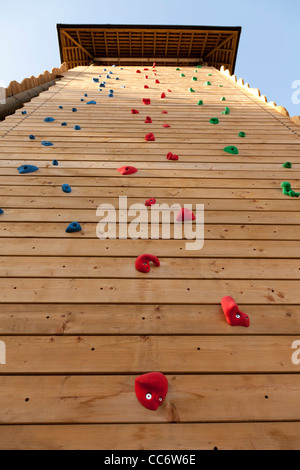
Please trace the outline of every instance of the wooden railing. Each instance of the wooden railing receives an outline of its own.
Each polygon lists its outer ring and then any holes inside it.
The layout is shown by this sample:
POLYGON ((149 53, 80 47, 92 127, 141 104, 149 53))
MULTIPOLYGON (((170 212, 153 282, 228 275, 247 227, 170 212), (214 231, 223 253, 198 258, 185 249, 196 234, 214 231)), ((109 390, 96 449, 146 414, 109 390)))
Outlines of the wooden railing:
POLYGON ((37 77, 33 76, 26 78, 20 83, 16 81, 12 81, 6 89, 6 98, 8 98, 23 92, 51 81, 61 74, 67 71, 67 67, 66 63, 63 63, 60 68, 53 68, 51 72, 47 71, 37 77))
POLYGON ((221 72, 229 78, 240 86, 241 86, 245 89, 250 93, 258 98, 265 103, 271 106, 282 115, 286 117, 288 117, 296 124, 300 126, 300 116, 295 116, 291 117, 289 113, 285 107, 279 106, 274 102, 272 101, 268 101, 267 97, 265 95, 261 95, 260 89, 256 88, 251 88, 249 84, 247 82, 245 85, 243 78, 237 79, 236 75, 231 75, 230 71, 223 66, 222 66, 220 70, 221 72))

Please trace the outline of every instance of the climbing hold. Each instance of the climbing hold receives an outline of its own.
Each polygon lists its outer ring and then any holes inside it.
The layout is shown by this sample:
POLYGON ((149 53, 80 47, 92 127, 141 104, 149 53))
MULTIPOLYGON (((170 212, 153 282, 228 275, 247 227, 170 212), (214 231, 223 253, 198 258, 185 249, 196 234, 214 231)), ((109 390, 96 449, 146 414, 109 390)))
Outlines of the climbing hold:
POLYGON ((202 68, 202 66, 201 65, 197 65, 196 68, 202 68))
POLYGON ((233 146, 228 146, 223 149, 226 153, 227 153, 235 155, 238 155, 239 153, 237 147, 233 146))
POLYGON ((143 98, 143 100, 142 100, 144 105, 150 105, 151 104, 151 100, 148 98, 143 98))
POLYGON ((167 90, 169 93, 173 91, 169 89, 167 90))
POLYGON ((192 77, 192 81, 197 81, 199 79, 196 77, 192 77))
POLYGON ((203 100, 199 100, 197 104, 198 105, 203 105, 204 104, 203 100))
POLYGON ((180 71, 181 70, 178 66, 176 69, 176 71, 180 71))
POLYGON ((221 84, 219 85, 217 86, 219 87, 223 87, 223 85, 221 84))
POLYGON ((223 97, 219 100, 224 101, 226 101, 226 99, 227 98, 223 97))
POLYGON ((243 137, 242 138, 246 137, 246 133, 244 131, 240 131, 242 132, 239 132, 238 136, 239 134, 239 137, 243 137))
POLYGON ((209 73, 206 75, 211 76, 212 76, 212 73, 209 73))
POLYGON ((138 171, 135 167, 129 166, 126 166, 122 167, 116 170, 123 175, 130 175, 136 173, 138 171))
POLYGON ((105 68, 102 70, 105 72, 108 70, 105 68))
POLYGON ((156 84, 160 84, 160 82, 157 78, 155 81, 156 84))
POLYGON ((145 75, 145 79, 148 79, 148 75, 145 75))
POLYGON ((96 105, 97 104, 96 101, 93 100, 86 103, 88 105, 96 105))
POLYGON ((166 128, 170 128, 171 126, 167 124, 163 124, 162 128, 163 127, 166 128))
POLYGON ((228 296, 221 298, 221 302, 222 308, 224 313, 228 324, 232 326, 238 326, 249 327, 250 325, 250 320, 248 315, 240 311, 238 306, 232 297, 228 296))
POLYGON ((168 381, 166 377, 162 373, 158 372, 154 372, 146 374, 140 376, 135 379, 135 390, 136 396, 141 405, 148 409, 153 411, 157 410, 159 406, 163 403, 168 391, 168 381))
POLYGON ((23 165, 19 167, 18 170, 20 174, 26 174, 34 172, 38 170, 39 170, 39 168, 33 165, 23 165))
POLYGON ((115 80, 119 80, 119 77, 116 77, 115 80))
POLYGON ((81 127, 79 125, 75 125, 74 128, 74 130, 81 130, 81 127))
POLYGON ((150 133, 145 136, 145 140, 149 142, 150 141, 155 141, 155 137, 153 133, 150 133))
POLYGON ((144 85, 144 89, 149 89, 149 86, 148 85, 144 85))
POLYGON ((57 160, 53 160, 52 165, 54 166, 58 166, 59 164, 57 160))
POLYGON ((143 71, 149 71, 149 69, 148 68, 144 68, 143 71))
POLYGON ((108 79, 111 79, 110 75, 106 75, 107 80, 108 79))
POLYGON ((281 188, 284 190, 282 191, 284 195, 288 195, 289 197, 289 193, 291 190, 291 184, 288 182, 282 182, 281 184, 281 188))
POLYGON ((227 106, 223 112, 222 110, 222 114, 226 115, 230 114, 230 108, 228 107, 227 106))
POLYGON ((22 111, 22 115, 26 115, 27 113, 27 111, 22 111))
POLYGON ((282 165, 284 168, 288 168, 288 169, 292 168, 292 163, 290 162, 286 162, 282 165))
POLYGON ((127 88, 123 85, 121 85, 121 88, 127 88))
POLYGON ((79 223, 77 222, 73 222, 67 227, 66 232, 69 233, 73 233, 81 231, 82 229, 79 223))
POLYGON ((88 96, 87 92, 85 95, 84 93, 84 97, 88 97, 88 96))
POLYGON ((219 124, 219 119, 217 118, 211 118, 210 121, 211 124, 219 124))
POLYGON ((63 109, 63 106, 59 106, 59 109, 63 109))
POLYGON ((65 126, 69 125, 65 122, 61 123, 61 126, 65 126))
POLYGON ((192 221, 196 220, 196 218, 194 214, 191 210, 184 208, 182 208, 179 212, 176 217, 176 221, 192 221))
POLYGON ((4 212, 0 207, 0 214, 1 216, 4 212))
POLYGON ((169 152, 167 155, 167 158, 168 160, 177 161, 179 157, 177 157, 179 156, 171 153, 173 152, 169 152))
POLYGON ((62 187, 62 191, 66 193, 71 193, 72 191, 72 190, 69 184, 63 184, 62 187))
POLYGON ((139 70, 137 70, 136 73, 141 73, 141 71, 139 70))
POLYGON ((99 81, 99 78, 93 78, 93 82, 96 83, 100 82, 99 81))
POLYGON ((72 112, 77 112, 77 109, 76 108, 72 108, 72 112))
POLYGON ((111 75, 114 73, 111 71, 108 72, 110 76, 111 75))
POLYGON ((101 83, 100 86, 100 88, 104 88, 107 86, 103 83, 101 83))
POLYGON ((114 97, 113 93, 109 93, 108 96, 109 97, 113 98, 114 97))
POLYGON ((35 140, 36 139, 34 135, 29 135, 29 139, 31 140, 35 140))
POLYGON ((84 102, 85 100, 83 98, 79 101, 84 102))
POLYGON ((150 116, 147 116, 145 122, 146 123, 152 123, 152 120, 150 116))
POLYGON ((162 114, 168 114, 168 112, 166 111, 162 111, 162 114))
POLYGON ((110 91, 109 89, 109 93, 112 93, 113 95, 114 91, 112 88, 110 91))
POLYGON ((162 99, 166 98, 166 94, 163 92, 161 95, 161 99, 162 99))
POLYGON ((190 89, 187 91, 191 92, 195 92, 196 91, 192 88, 188 88, 190 89))
POLYGON ((144 273, 148 273, 150 270, 150 262, 152 262, 158 267, 160 266, 160 262, 158 258, 156 256, 149 254, 144 254, 139 256, 136 260, 135 265, 137 271, 144 273))
POLYGON ((206 86, 211 86, 211 82, 208 81, 203 84, 206 86))
POLYGON ((131 114, 139 114, 139 111, 135 109, 131 109, 131 114))
POLYGON ((50 123, 48 122, 54 122, 55 120, 55 119, 51 117, 47 117, 44 119, 44 122, 50 123))
POLYGON ((149 206, 148 207, 153 205, 156 204, 156 199, 154 198, 150 198, 152 199, 148 199, 145 203, 145 206, 149 206))
POLYGON ((46 147, 50 147, 54 145, 52 142, 48 141, 42 141, 41 144, 46 147))
POLYGON ((181 73, 183 74, 180 74, 181 77, 185 77, 185 74, 181 73))
POLYGON ((298 193, 293 190, 292 190, 290 191, 289 192, 289 196, 292 197, 299 197, 299 195, 300 193, 298 193))

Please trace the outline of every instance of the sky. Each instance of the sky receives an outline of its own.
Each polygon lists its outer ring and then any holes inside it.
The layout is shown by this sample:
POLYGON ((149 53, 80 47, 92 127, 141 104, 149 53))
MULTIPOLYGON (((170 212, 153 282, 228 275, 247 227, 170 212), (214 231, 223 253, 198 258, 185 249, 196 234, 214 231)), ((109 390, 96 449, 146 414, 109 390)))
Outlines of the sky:
POLYGON ((286 108, 292 116, 300 114, 300 0, 151 0, 147 1, 133 0, 116 0, 112 2, 96 0, 53 0, 49 2, 42 2, 35 0, 15 0, 11 2, 0 2, 0 86, 7 86, 13 80, 21 81, 25 78, 44 72, 60 65, 59 49, 56 28, 56 23, 126 24, 236 26, 242 26, 242 31, 235 73, 238 78, 242 78, 253 88, 259 88, 262 94, 267 96, 268 100, 286 108))

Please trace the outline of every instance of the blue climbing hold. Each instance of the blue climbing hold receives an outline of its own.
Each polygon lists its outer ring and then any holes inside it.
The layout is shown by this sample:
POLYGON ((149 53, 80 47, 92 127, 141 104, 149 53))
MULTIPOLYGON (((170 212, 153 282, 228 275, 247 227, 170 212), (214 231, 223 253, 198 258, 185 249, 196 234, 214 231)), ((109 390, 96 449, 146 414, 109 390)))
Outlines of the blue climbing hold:
POLYGON ((0 214, 1 216, 4 212, 0 207, 0 214))
POLYGON ((26 115, 27 113, 27 111, 22 111, 22 115, 26 115))
POLYGON ((61 123, 61 126, 65 126, 69 125, 65 122, 61 123))
POLYGON ((104 81, 101 83, 106 84, 106 82, 104 81))
POLYGON ((96 105, 97 104, 96 101, 92 100, 92 101, 87 102, 87 105, 96 105))
POLYGON ((108 97, 114 97, 113 93, 109 93, 108 97))
POLYGON ((112 74, 114 73, 111 71, 109 71, 110 76, 112 74))
POLYGON ((125 88, 127 88, 123 85, 120 87, 125 88))
POLYGON ((116 77, 115 80, 119 80, 119 77, 116 77))
POLYGON ((86 94, 84 94, 85 97, 89 97, 88 96, 87 92, 86 94))
POLYGON ((84 102, 85 100, 83 98, 79 101, 84 102))
POLYGON ((106 75, 106 78, 109 79, 111 78, 110 75, 106 75))
POLYGON ((59 164, 57 160, 53 160, 52 165, 54 166, 58 166, 59 164))
POLYGON ((63 109, 63 106, 59 106, 59 109, 63 109))
POLYGON ((75 125, 74 128, 74 130, 81 130, 81 127, 79 125, 75 125))
POLYGON ((93 82, 96 83, 100 82, 99 81, 99 78, 93 78, 93 82))
POLYGON ((79 223, 77 222, 73 222, 67 227, 66 232, 69 233, 73 233, 81 231, 82 229, 79 223))
POLYGON ((29 135, 29 139, 31 140, 35 140, 35 136, 33 135, 29 135))
POLYGON ((105 88, 105 84, 103 83, 101 83, 100 86, 100 88, 105 88))
POLYGON ((56 120, 54 118, 50 117, 46 117, 44 120, 44 122, 53 122, 56 120))
POLYGON ((72 191, 71 187, 69 187, 71 186, 67 184, 63 184, 62 187, 62 191, 66 193, 71 193, 72 191))
POLYGON ((72 108, 72 112, 77 112, 77 108, 72 108))
POLYGON ((42 141, 41 144, 46 147, 49 147, 54 145, 52 142, 48 141, 42 141))
POLYGON ((114 93, 114 90, 110 89, 112 90, 109 90, 109 93, 114 93))
POLYGON ((105 68, 102 70, 106 72, 107 69, 105 68))
POLYGON ((34 172, 38 170, 39 168, 33 165, 23 165, 19 167, 18 170, 20 174, 25 174, 34 172))

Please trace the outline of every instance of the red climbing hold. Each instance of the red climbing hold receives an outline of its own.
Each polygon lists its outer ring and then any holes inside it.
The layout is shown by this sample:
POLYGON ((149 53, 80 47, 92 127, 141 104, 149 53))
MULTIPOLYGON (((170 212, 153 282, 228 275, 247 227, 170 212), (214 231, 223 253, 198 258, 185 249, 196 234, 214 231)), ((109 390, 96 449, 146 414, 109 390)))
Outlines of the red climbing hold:
POLYGON ((173 91, 169 89, 166 91, 171 92, 173 91))
POLYGON ((249 327, 250 325, 250 320, 248 315, 240 311, 238 306, 232 297, 228 296, 222 298, 221 302, 222 308, 226 318, 228 324, 232 326, 238 326, 249 327))
POLYGON ((150 116, 147 116, 145 122, 146 123, 152 123, 152 120, 150 116))
POLYGON ((170 151, 167 155, 167 159, 170 160, 174 160, 174 161, 178 160, 178 155, 173 154, 175 155, 173 155, 170 151))
POLYGON ((145 75, 145 79, 148 79, 148 75, 145 75))
POLYGON ((154 198, 150 198, 152 199, 148 199, 145 203, 146 204, 144 205, 149 207, 155 204, 156 204, 156 199, 154 198))
POLYGON ((137 70, 136 73, 141 73, 141 71, 139 70, 137 70))
POLYGON ((144 68, 143 71, 148 71, 149 69, 148 68, 144 68))
POLYGON ((144 273, 148 273, 150 270, 150 261, 151 261, 158 267, 160 266, 160 262, 158 258, 156 256, 149 254, 144 254, 139 256, 136 260, 135 265, 137 271, 144 273))
POLYGON ((168 112, 166 111, 162 111, 162 114, 168 114, 168 112))
POLYGON ((152 104, 151 103, 151 100, 148 98, 143 98, 143 104, 148 105, 152 104))
POLYGON ((145 138, 146 141, 155 141, 155 137, 153 133, 150 133, 146 135, 145 138))
POLYGON ((166 98, 166 94, 163 92, 161 95, 161 99, 162 99, 166 98))
POLYGON ((155 81, 156 84, 160 84, 160 82, 157 78, 155 81))
POLYGON ((148 85, 144 85, 144 89, 148 89, 150 87, 148 85))
POLYGON ((184 208, 182 208, 179 212, 176 217, 176 221, 191 221, 196 220, 196 218, 194 214, 191 210, 184 208))
POLYGON ((163 403, 168 391, 168 381, 165 375, 159 372, 153 372, 139 376, 135 380, 135 390, 136 396, 139 402, 146 408, 153 411, 157 410, 159 406, 163 403))
POLYGON ((167 124, 163 124, 163 127, 166 128, 170 128, 171 126, 167 124))
POLYGON ((135 109, 132 109, 131 112, 131 114, 139 114, 139 111, 135 109))
POLYGON ((118 171, 123 175, 130 175, 136 173, 138 171, 135 167, 129 166, 126 166, 122 167, 116 170, 118 171))
POLYGON ((153 66, 151 67, 155 68, 156 67, 156 63, 153 63, 153 66))

